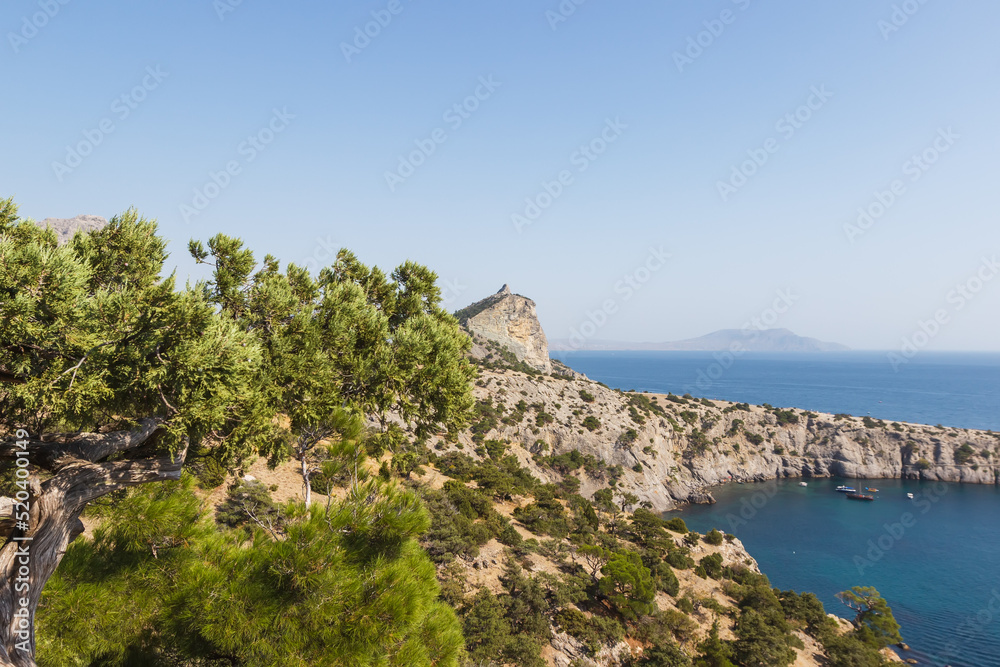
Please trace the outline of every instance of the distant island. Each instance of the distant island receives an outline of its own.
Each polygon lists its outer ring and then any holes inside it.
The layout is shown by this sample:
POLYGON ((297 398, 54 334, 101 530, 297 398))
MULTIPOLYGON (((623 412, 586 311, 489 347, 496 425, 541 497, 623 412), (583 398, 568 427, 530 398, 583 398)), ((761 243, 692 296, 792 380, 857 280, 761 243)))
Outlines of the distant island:
POLYGON ((578 337, 567 339, 555 339, 550 342, 550 349, 558 351, 585 350, 600 351, 604 350, 641 351, 716 351, 736 349, 754 352, 829 352, 846 351, 851 348, 841 344, 823 341, 813 338, 799 336, 786 328, 760 330, 756 329, 724 329, 696 338, 670 342, 634 342, 599 340, 588 340, 578 337))

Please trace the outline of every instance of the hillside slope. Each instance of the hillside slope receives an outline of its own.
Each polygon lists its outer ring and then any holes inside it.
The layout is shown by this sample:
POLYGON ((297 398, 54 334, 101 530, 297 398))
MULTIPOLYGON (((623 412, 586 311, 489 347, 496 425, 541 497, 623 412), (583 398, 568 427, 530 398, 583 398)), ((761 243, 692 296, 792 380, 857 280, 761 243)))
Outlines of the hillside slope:
MULTIPOLYGON (((557 454, 577 450, 621 469, 619 484, 658 510, 670 510, 682 503, 711 501, 706 488, 729 481, 757 481, 779 477, 903 478, 989 484, 1000 482, 1000 433, 913 424, 806 411, 613 390, 585 378, 527 374, 507 369, 483 369, 475 389, 478 416, 474 425, 459 438, 465 446, 486 439, 502 439, 518 446, 522 460, 541 478, 547 473, 531 457, 546 450, 557 454)), ((596 488, 595 480, 584 480, 584 491, 596 488)))

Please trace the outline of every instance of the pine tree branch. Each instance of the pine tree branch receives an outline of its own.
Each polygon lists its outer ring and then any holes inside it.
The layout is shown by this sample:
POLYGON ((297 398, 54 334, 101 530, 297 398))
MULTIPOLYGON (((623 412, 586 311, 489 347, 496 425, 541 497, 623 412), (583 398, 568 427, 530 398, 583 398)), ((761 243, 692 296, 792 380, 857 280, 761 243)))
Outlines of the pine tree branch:
POLYGON ((173 457, 167 455, 140 460, 133 460, 96 464, 80 464, 61 470, 59 474, 43 483, 43 489, 47 491, 54 486, 61 487, 67 505, 81 507, 92 500, 122 489, 150 482, 169 480, 179 480, 187 452, 186 448, 173 457))
MULTIPOLYGON (((80 434, 67 441, 46 442, 32 439, 28 441, 26 448, 31 464, 47 470, 55 470, 65 463, 70 463, 72 459, 93 463, 100 461, 116 453, 135 449, 147 443, 162 427, 162 421, 153 417, 140 420, 137 428, 127 431, 120 431, 104 434, 86 433, 80 434)), ((9 460, 17 457, 17 452, 26 451, 12 441, 0 444, 0 460, 9 460)))

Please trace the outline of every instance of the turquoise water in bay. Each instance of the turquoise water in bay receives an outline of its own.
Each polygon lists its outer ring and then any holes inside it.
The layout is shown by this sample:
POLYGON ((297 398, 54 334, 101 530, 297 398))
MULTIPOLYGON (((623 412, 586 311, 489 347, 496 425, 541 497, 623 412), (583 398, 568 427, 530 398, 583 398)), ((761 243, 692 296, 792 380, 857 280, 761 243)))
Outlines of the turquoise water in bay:
POLYGON ((848 618, 853 614, 836 599, 835 594, 856 585, 875 586, 889 602, 911 651, 902 655, 926 665, 969 667, 1000 665, 1000 521, 995 510, 1000 504, 1000 489, 994 486, 948 484, 895 480, 809 479, 807 488, 798 486, 799 480, 778 480, 755 484, 732 484, 712 489, 718 504, 688 507, 667 516, 680 515, 692 529, 703 532, 715 527, 738 536, 777 588, 815 592, 829 612, 848 618), (854 502, 834 490, 838 484, 879 488, 876 502, 854 502))
MULTIPOLYGON (((943 484, 914 481, 811 479, 801 488, 796 479, 717 487, 712 491, 718 502, 710 506, 691 506, 679 512, 691 528, 703 533, 715 526, 740 538, 776 587, 816 593, 830 612, 849 618, 850 612, 834 595, 855 585, 875 586, 891 604, 905 640, 913 649, 902 657, 918 659, 922 665, 962 667, 1000 666, 1000 489, 993 486, 943 484), (833 490, 841 483, 879 488, 876 502, 856 502, 833 490)), ((585 374, 612 387, 722 399, 922 423, 1000 430, 1000 354, 921 354, 895 371, 881 352, 856 352, 825 354, 745 354, 731 361, 709 353, 669 352, 554 352, 552 356, 585 374)))

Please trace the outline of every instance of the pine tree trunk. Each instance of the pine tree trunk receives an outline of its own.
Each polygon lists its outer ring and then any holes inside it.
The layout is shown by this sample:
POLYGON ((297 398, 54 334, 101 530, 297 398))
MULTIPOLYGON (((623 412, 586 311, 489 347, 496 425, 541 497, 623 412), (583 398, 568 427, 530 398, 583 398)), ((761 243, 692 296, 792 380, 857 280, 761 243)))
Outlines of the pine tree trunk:
POLYGON ((62 484, 50 485, 48 489, 39 488, 36 481, 34 492, 29 501, 31 509, 30 530, 17 530, 0 551, 0 572, 3 576, 3 582, 0 586, 0 619, 4 620, 0 632, 0 664, 26 667, 35 665, 34 615, 44 585, 55 571, 70 541, 80 533, 79 515, 83 508, 67 504, 62 484), (27 610, 27 618, 19 615, 27 610))
POLYGON ((300 457, 301 467, 301 472, 304 484, 304 496, 306 508, 310 507, 311 501, 311 493, 310 472, 307 457, 304 452, 300 457))
MULTIPOLYGON (((174 456, 157 456, 103 463, 93 462, 120 452, 129 452, 147 443, 159 427, 153 420, 145 420, 136 431, 97 435, 85 433, 70 443, 33 442, 29 450, 39 466, 55 474, 41 483, 34 475, 29 481, 28 520, 22 523, 17 515, 25 510, 23 505, 15 505, 15 520, 0 524, 0 610, 0 667, 31 667, 35 665, 34 619, 43 588, 58 566, 68 546, 84 529, 78 517, 89 502, 116 490, 149 482, 179 479, 186 450, 174 456)), ((0 458, 9 458, 12 447, 0 447, 0 458)))

